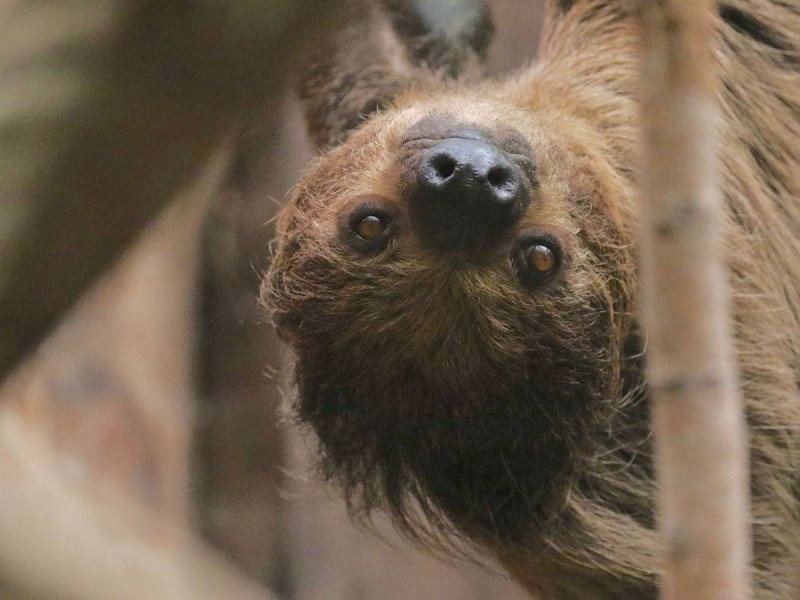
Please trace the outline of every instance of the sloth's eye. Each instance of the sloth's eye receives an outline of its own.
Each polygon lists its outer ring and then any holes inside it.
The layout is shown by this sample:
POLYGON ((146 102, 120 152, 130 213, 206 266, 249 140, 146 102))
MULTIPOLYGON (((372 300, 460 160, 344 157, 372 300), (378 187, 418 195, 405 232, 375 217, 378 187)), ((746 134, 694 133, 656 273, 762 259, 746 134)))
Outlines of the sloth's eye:
POLYGON ((341 234, 344 240, 350 248, 360 254, 368 256, 377 255, 387 248, 396 228, 394 213, 391 207, 386 203, 373 200, 360 205, 350 212, 341 222, 341 234))
POLYGON ((528 268, 541 274, 546 274, 553 270, 556 262, 555 255, 552 249, 543 244, 537 244, 527 249, 525 256, 525 261, 528 268))
POLYGON ((356 233, 365 240, 374 240, 380 237, 386 229, 386 226, 383 219, 376 215, 367 215, 360 219, 356 226, 356 233))
POLYGON ((559 271, 563 262, 563 247, 558 237, 549 231, 530 231, 523 234, 518 241, 513 259, 515 268, 522 283, 529 287, 538 287, 550 281, 559 271))

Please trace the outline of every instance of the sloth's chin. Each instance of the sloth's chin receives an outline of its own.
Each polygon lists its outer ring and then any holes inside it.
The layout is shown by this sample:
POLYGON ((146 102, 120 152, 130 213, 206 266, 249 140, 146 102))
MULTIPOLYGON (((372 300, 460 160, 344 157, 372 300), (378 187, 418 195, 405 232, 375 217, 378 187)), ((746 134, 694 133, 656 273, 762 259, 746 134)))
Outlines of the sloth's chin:
POLYGON ((313 428, 320 442, 320 464, 325 477, 343 488, 354 513, 367 515, 374 510, 387 510, 399 526, 414 536, 430 533, 430 528, 441 534, 457 533, 485 545, 524 543, 551 508, 568 470, 568 444, 555 426, 564 407, 551 406, 556 399, 543 397, 532 385, 520 385, 500 396, 482 397, 478 392, 454 394, 442 388, 396 387, 392 396, 385 391, 376 395, 377 389, 358 390, 321 384, 308 378, 298 380, 300 391, 297 409, 300 420, 313 428))

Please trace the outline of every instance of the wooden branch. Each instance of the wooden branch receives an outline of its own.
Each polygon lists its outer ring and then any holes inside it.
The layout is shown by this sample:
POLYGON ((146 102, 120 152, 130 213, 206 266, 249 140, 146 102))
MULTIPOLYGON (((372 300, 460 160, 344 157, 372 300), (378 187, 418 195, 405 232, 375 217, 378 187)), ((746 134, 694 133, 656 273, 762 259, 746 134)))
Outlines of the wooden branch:
POLYGON ((223 2, 214 0, 157 2, 136 0, 10 0, 2 4, 0 27, 0 380, 43 338, 94 278, 104 270, 159 211, 179 187, 188 181, 232 128, 268 108, 282 85, 288 61, 302 44, 314 39, 313 30, 329 16, 331 1, 278 0, 223 2))
POLYGON ((9 588, 11 598, 25 597, 34 600, 218 600, 233 598, 240 600, 273 600, 272 596, 176 523, 154 518, 122 496, 96 482, 92 489, 69 482, 50 450, 36 432, 6 405, 0 405, 0 498, 0 582, 9 588))
POLYGON ((721 199, 716 176, 715 85, 711 52, 713 0, 644 0, 641 4, 642 30, 642 123, 644 135, 644 162, 642 170, 642 222, 643 312, 647 334, 649 377, 654 399, 653 412, 659 485, 659 521, 665 540, 663 595, 664 599, 739 600, 750 597, 749 568, 748 466, 745 425, 731 338, 731 321, 722 250, 721 199))
MULTIPOLYGON (((221 600, 225 599, 272 600, 272 596, 190 532, 187 468, 192 408, 192 322, 199 236, 205 210, 226 174, 231 143, 203 168, 202 175, 176 197, 174 202, 108 276, 78 303, 76 309, 48 340, 32 360, 0 386, 0 566, 0 600, 134 600, 221 600)), ((272 532, 264 528, 260 533, 267 538, 272 532)))

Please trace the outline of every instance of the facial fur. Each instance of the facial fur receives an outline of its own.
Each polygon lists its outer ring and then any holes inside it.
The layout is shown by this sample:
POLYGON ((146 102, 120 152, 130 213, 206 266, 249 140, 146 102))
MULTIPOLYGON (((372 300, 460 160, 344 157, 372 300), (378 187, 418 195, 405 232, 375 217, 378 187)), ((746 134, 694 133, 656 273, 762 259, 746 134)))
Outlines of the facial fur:
POLYGON ((631 333, 630 302, 619 303, 619 290, 632 270, 628 233, 618 229, 596 201, 615 192, 585 157, 592 150, 575 145, 513 107, 465 98, 462 90, 449 97, 408 97, 407 105, 369 123, 348 144, 323 158, 305 179, 280 223, 281 240, 268 289, 276 320, 297 352, 298 415, 313 426, 321 442, 325 474, 341 483, 358 509, 388 508, 399 523, 410 530, 421 526, 415 507, 438 526, 493 545, 521 541, 553 514, 575 475, 570 455, 588 432, 604 426, 603 403, 635 389, 636 381, 623 381, 619 365, 626 360, 622 346, 631 333), (526 212, 506 239, 481 255, 432 249, 413 222, 403 175, 410 151, 403 134, 418 121, 433 116, 499 132, 503 123, 526 124, 537 166, 526 212), (394 230, 387 248, 375 256, 361 256, 342 239, 341 217, 360 203, 378 199, 392 208, 394 230), (559 272, 543 284, 527 285, 514 262, 518 238, 533 231, 557 237, 563 251, 559 272), (343 164, 351 173, 344 190, 339 183, 343 164), (564 139, 557 147, 548 141, 557 137, 564 139))
MULTIPOLYGON (((280 216, 275 256, 262 292, 274 322, 296 353, 296 414, 318 437, 323 475, 341 485, 355 514, 386 509, 401 529, 431 545, 457 536, 488 548, 532 592, 543 598, 608 600, 657 597, 659 543, 653 531, 653 480, 646 380, 642 364, 646 335, 637 325, 638 293, 636 258, 637 79, 635 3, 625 0, 550 1, 539 63, 504 81, 450 80, 469 61, 470 48, 449 52, 449 36, 377 44, 372 52, 336 50, 325 55, 326 74, 303 88, 312 132, 320 145, 335 145, 313 164, 280 216), (503 177, 483 213, 469 199, 489 181, 477 172, 486 159, 501 173, 514 173, 514 204, 502 204, 503 177), (445 206, 437 194, 449 187, 444 177, 463 177, 461 202, 445 206), (533 272, 528 252, 536 243, 544 246, 546 269, 533 272), (469 174, 437 161, 441 156, 471 164, 469 174), (438 45, 432 70, 418 51, 438 45), (369 86, 343 84, 367 71, 369 86), (440 60, 457 55, 450 70, 440 60)), ((800 136, 800 3, 794 0, 726 0, 720 3, 715 54, 721 79, 720 166, 739 365, 741 369, 751 441, 756 599, 787 600, 800 594, 800 508, 799 296, 800 264, 800 178, 795 147, 800 136)), ((364 44, 378 11, 346 34, 364 44)))

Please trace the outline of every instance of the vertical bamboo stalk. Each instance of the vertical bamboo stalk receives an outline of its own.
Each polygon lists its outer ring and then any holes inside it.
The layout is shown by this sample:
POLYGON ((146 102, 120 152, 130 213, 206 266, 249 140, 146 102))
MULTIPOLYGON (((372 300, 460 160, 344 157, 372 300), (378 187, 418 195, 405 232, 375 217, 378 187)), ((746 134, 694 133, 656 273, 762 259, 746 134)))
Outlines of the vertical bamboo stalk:
POLYGON ((662 593, 664 599, 738 600, 750 597, 749 570, 748 464, 745 423, 732 344, 725 269, 722 257, 721 197, 716 178, 716 130, 715 82, 711 52, 714 0, 642 0, 641 7, 643 168, 642 173, 642 228, 641 233, 644 321, 648 334, 648 363, 654 403, 653 411, 659 484, 658 513, 665 542, 662 593))

